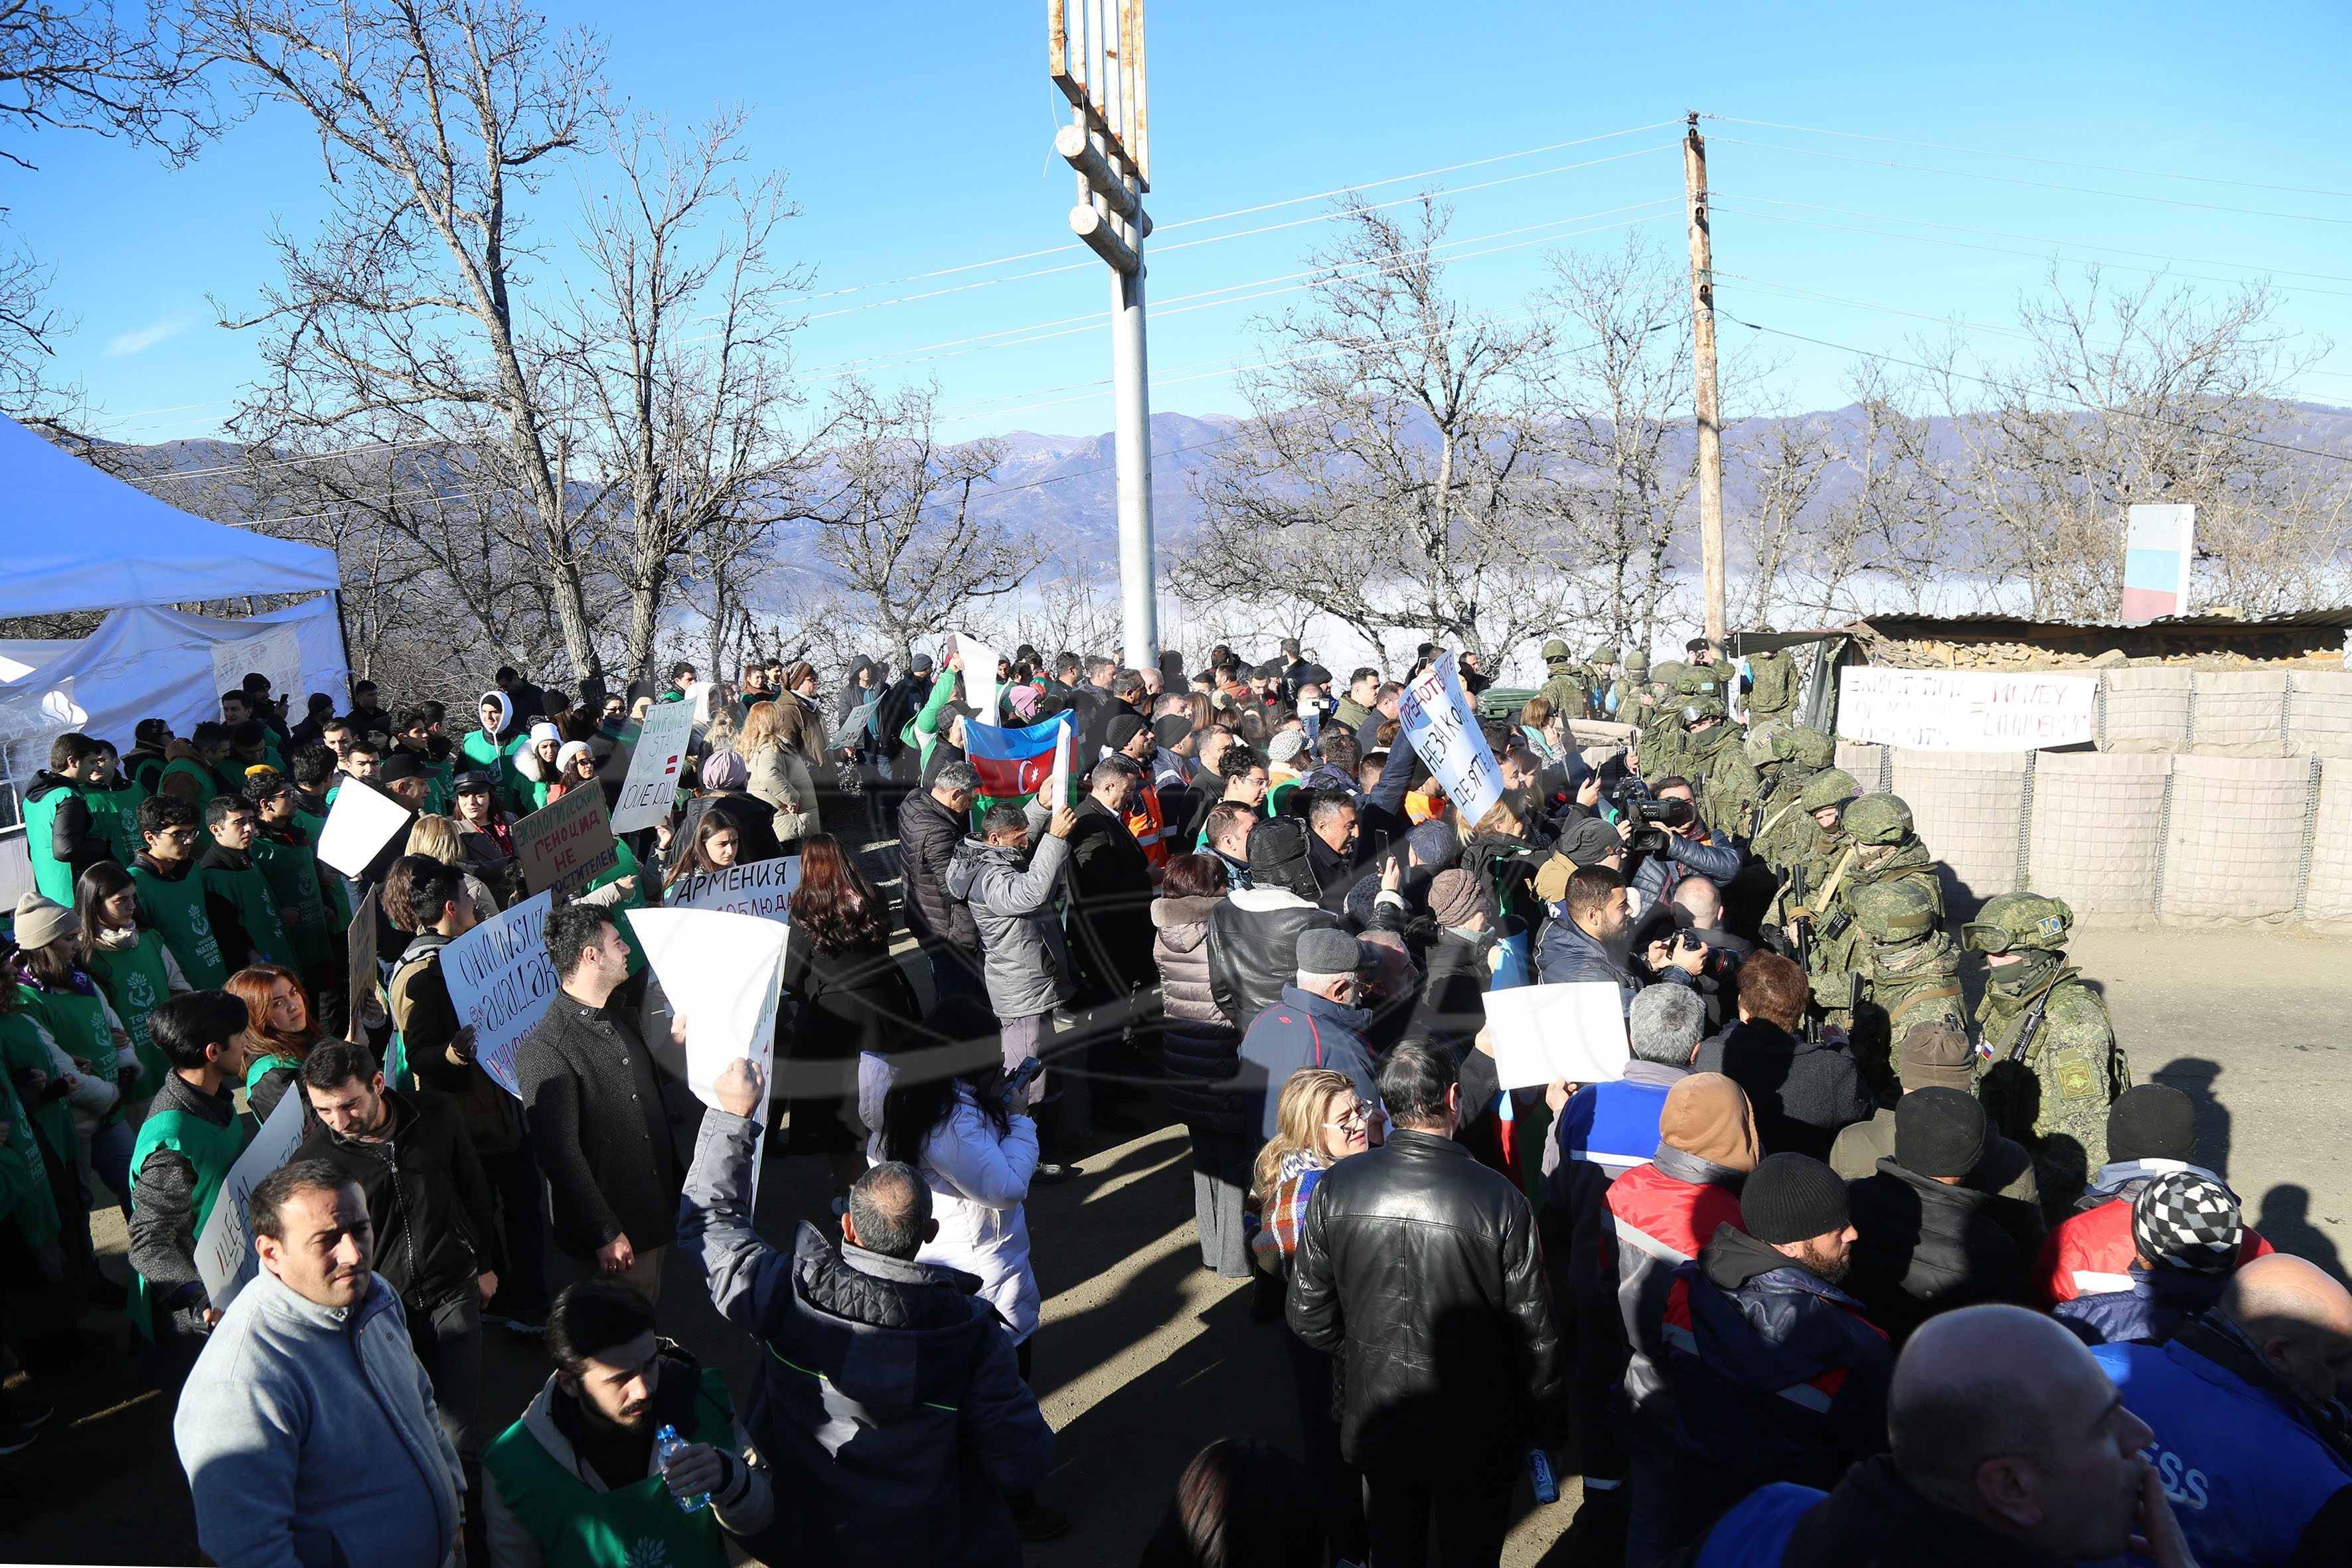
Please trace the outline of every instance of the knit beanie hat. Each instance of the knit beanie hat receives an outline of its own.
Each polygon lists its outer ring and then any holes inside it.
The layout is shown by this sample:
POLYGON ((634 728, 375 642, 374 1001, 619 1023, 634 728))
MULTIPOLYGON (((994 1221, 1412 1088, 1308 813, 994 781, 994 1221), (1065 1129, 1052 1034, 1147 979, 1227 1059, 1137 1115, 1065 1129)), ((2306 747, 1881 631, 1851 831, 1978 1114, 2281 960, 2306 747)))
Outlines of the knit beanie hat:
POLYGON ((1144 727, 1143 721, 1132 712, 1124 712, 1111 719, 1105 727, 1105 742, 1114 751, 1123 750, 1144 727))
POLYGON ((1612 852, 1623 848, 1624 843, 1613 827, 1599 817, 1588 816, 1570 824, 1560 836, 1556 846, 1557 851, 1580 868, 1599 864, 1612 852))
POLYGON ((1966 1176, 1981 1161, 1988 1139, 1987 1117, 1979 1101, 1967 1091, 1939 1084, 1906 1091, 1895 1109, 1895 1160, 1905 1169, 1930 1178, 1966 1176))
POLYGON ((1314 927, 1300 933, 1297 950, 1297 967, 1299 973, 1318 974, 1347 974, 1367 966, 1370 960, 1356 938, 1331 927, 1314 927))
POLYGON ((557 726, 552 721, 542 721, 532 723, 530 731, 530 740, 533 746, 542 741, 553 741, 560 742, 562 737, 557 726))
POLYGON ((1430 914, 1441 927, 1462 929, 1481 913, 1486 917, 1486 929, 1492 930, 1499 917, 1493 897, 1470 871, 1460 868, 1451 868, 1439 873, 1432 881, 1429 897, 1430 914))
POLYGON ((1171 713, 1163 715, 1152 722, 1152 729, 1155 740, 1160 747, 1171 750, 1185 740, 1192 731, 1190 719, 1183 714, 1171 713))
POLYGON ((1824 1162, 1795 1152, 1780 1152, 1761 1160, 1740 1190, 1744 1228, 1758 1240, 1774 1246, 1792 1244, 1845 1228, 1851 1217, 1845 1182, 1824 1162))
POLYGON ((1457 858, 1460 847, 1459 838, 1451 826, 1441 820, 1432 819, 1412 829, 1407 839, 1414 859, 1421 868, 1449 866, 1457 858))
POLYGON ((1276 817, 1258 821, 1252 828, 1246 845, 1252 883, 1259 887, 1283 889, 1313 902, 1321 893, 1307 856, 1306 824, 1297 817, 1276 817))
POLYGON ((1017 683, 1006 689, 1006 701, 1014 714, 1024 719, 1034 719, 1039 694, 1037 688, 1024 683, 1017 683))
POLYGON ((1661 1143, 1741 1173, 1756 1171, 1761 1155, 1751 1107, 1739 1084, 1723 1074, 1691 1073, 1673 1084, 1662 1108, 1659 1123, 1661 1143))
POLYGON ((1971 1093, 1973 1087, 1973 1051, 1965 1035, 1945 1024, 1929 1022, 1915 1026, 1905 1037, 1900 1051, 1899 1075, 1905 1089, 1916 1091, 1935 1085, 1971 1093))
POLYGON ((2234 1268, 2244 1234, 2239 1201, 2226 1187, 2195 1172, 2180 1171, 2159 1174, 2133 1201, 2133 1237, 2138 1256, 2154 1267, 2202 1276, 2221 1276, 2234 1268))
MULTIPOLYGON (((556 761, 558 773, 568 772, 579 756, 590 754, 590 749, 585 742, 566 742, 560 750, 556 761)), ((702 775, 708 786, 708 777, 707 773, 702 775)), ((733 755, 730 752, 722 754, 733 755)))
POLYGON ((723 747, 709 753, 699 765, 698 776, 701 787, 711 790, 735 791, 743 789, 748 782, 748 767, 741 756, 734 749, 723 747))
POLYGON ((1283 731, 1271 737, 1266 744, 1266 754, 1271 762, 1281 763, 1291 763, 1307 749, 1307 740, 1302 731, 1283 731))
POLYGON ((75 911, 48 899, 36 891, 27 891, 16 905, 14 931, 16 943, 26 951, 44 947, 61 937, 79 932, 82 926, 75 911))
POLYGON ((2184 1092, 2168 1085, 2148 1083, 2126 1089, 2109 1108, 2107 1135, 2107 1160, 2118 1164, 2151 1158, 2191 1160, 2196 1151, 2195 1105, 2184 1092))

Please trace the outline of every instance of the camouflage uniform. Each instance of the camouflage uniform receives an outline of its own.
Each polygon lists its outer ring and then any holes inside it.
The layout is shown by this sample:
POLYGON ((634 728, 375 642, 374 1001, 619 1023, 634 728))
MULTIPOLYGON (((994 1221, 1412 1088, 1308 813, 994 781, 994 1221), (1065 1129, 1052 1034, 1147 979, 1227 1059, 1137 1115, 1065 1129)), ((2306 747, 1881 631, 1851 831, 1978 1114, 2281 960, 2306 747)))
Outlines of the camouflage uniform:
POLYGON ((2063 1215, 2105 1160, 2108 1106, 2132 1081, 2127 1057, 2116 1043, 2105 1004, 2065 965, 2063 947, 2073 916, 2064 901, 2023 892, 1995 896, 1963 930, 1964 943, 1971 952, 2021 953, 2019 963, 1993 967, 1975 1016, 1979 1028, 1978 1094, 2000 1131, 2032 1150, 2046 1214, 2063 1215), (2021 1061, 2009 1058, 2037 1004, 2042 1008, 2040 1024, 2021 1061))
MULTIPOLYGON (((1789 862, 1798 849, 1812 842, 1819 831, 1799 802, 1808 784, 1834 762, 1834 742, 1818 731, 1797 728, 1777 731, 1765 737, 1765 756, 1756 759, 1763 786, 1750 838, 1752 854, 1775 868, 1789 862)), ((1755 732, 1750 731, 1750 757, 1756 758, 1755 732)))
POLYGON ((1785 846, 1780 858, 1769 862, 1783 883, 1767 920, 1776 929, 1809 913, 1847 846, 1842 828, 1822 829, 1811 814, 1847 802, 1861 794, 1857 780, 1842 769, 1827 768, 1809 778, 1797 798, 1797 809, 1787 823, 1802 822, 1801 831, 1784 824, 1776 843, 1785 846), (1801 900, 1790 897, 1796 870, 1802 869, 1807 898, 1801 900))
POLYGON ((1941 1024, 1965 1033, 1966 1011, 1958 970, 1959 949, 1939 924, 1934 901, 1915 879, 1870 883, 1855 890, 1848 902, 1871 944, 1864 954, 1863 1000, 1851 1026, 1855 1055, 1876 1089, 1894 1082, 1895 1046, 1919 1024, 1941 1024))
POLYGON ((1580 671, 1587 682, 1588 717, 1601 720, 1610 720, 1614 717, 1606 705, 1619 663, 1620 650, 1612 645, 1603 644, 1593 647, 1580 671))
POLYGON ((1917 888, 1928 901, 1938 924, 1943 915, 1941 889, 1934 861, 1914 832, 1908 804, 1891 795, 1868 795, 1848 801, 1841 814, 1841 826, 1852 849, 1829 874, 1835 886, 1821 885, 1811 900, 1820 911, 1811 954, 1812 994, 1828 1021, 1851 1028, 1853 977, 1866 969, 1868 936, 1853 900, 1864 889, 1901 882, 1917 888))
POLYGON ((1710 695, 1724 702, 1728 712, 1730 685, 1737 677, 1736 668, 1721 664, 1685 664, 1675 683, 1676 693, 1685 698, 1701 695, 1710 695))
POLYGON ((1653 706, 1649 693, 1649 666, 1646 653, 1638 648, 1626 653, 1620 667, 1621 672, 1609 691, 1611 710, 1608 716, 1616 721, 1638 725, 1644 723, 1653 706))
POLYGON ((1751 726, 1785 723, 1794 712, 1799 696, 1799 679, 1793 659, 1786 650, 1774 650, 1748 656, 1751 684, 1747 719, 1751 726))
POLYGON ((1654 780, 1679 773, 1682 733, 1675 683, 1687 667, 1675 660, 1657 666, 1652 686, 1655 697, 1637 744, 1642 777, 1654 780))
POLYGON ((1556 637, 1546 642, 1541 649, 1549 677, 1538 694, 1566 720, 1585 718, 1589 710, 1589 693, 1583 672, 1573 663, 1568 644, 1556 637))
POLYGON ((1710 830, 1727 840, 1735 837, 1744 839, 1762 783, 1745 752, 1738 728, 1729 722, 1720 702, 1710 698, 1693 698, 1681 710, 1685 729, 1681 749, 1685 776, 1691 779, 1700 816, 1710 830), (1710 718, 1722 721, 1704 731, 1691 732, 1686 725, 1710 718))

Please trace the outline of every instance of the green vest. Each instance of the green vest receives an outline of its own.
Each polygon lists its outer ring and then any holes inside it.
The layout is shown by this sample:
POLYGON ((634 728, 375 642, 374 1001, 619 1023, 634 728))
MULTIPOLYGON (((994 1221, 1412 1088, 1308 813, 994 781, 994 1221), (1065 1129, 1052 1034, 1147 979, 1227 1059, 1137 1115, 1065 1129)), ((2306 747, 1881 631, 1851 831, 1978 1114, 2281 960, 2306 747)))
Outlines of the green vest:
MULTIPOLYGON (((28 1008, 40 1016, 54 1040, 70 1057, 79 1057, 89 1061, 91 1076, 110 1083, 119 1083, 119 1065, 112 1033, 107 1018, 107 1004, 101 994, 84 995, 69 990, 35 992, 28 989, 23 993, 28 1008)), ((120 1102, 99 1121, 99 1127, 110 1127, 122 1120, 120 1102)))
MULTIPOLYGON (((484 1448, 481 1464, 495 1480, 506 1509, 535 1542, 546 1568, 724 1568, 729 1556, 722 1531, 711 1508, 687 1514, 658 1472, 617 1489, 599 1492, 557 1461, 520 1420, 484 1448)), ((732 1452, 733 1421, 724 1380, 715 1369, 701 1370, 691 1440, 732 1452)))
POLYGON ((194 804, 201 814, 202 805, 219 792, 218 782, 213 772, 199 762, 180 758, 167 763, 163 769, 158 793, 175 793, 165 787, 173 777, 184 777, 195 781, 198 791, 194 804))
POLYGON ((614 908, 614 924, 628 952, 626 973, 633 977, 646 966, 645 953, 635 934, 625 910, 646 908, 646 885, 634 853, 625 840, 617 840, 618 861, 612 869, 585 884, 582 892, 592 891, 630 876, 639 876, 638 886, 614 908))
POLYGON ((193 988, 220 989, 228 975, 217 941, 211 928, 205 906, 205 885, 202 870, 192 868, 188 875, 176 881, 166 880, 138 866, 129 871, 138 889, 139 908, 143 921, 158 931, 193 988))
MULTIPOLYGON (((16 1010, 0 1014, 0 1062, 10 1078, 29 1069, 37 1069, 53 1079, 58 1076, 53 1060, 41 1037, 46 1027, 39 1015, 28 1005, 21 1005, 16 1010)), ((47 1140, 53 1155, 68 1163, 75 1160, 78 1136, 71 1105, 63 1097, 24 1106, 27 1115, 47 1140)))
POLYGON ((311 848, 313 870, 319 886, 322 911, 326 918, 326 931, 331 950, 333 939, 341 936, 349 928, 352 916, 344 879, 331 868, 320 868, 315 858, 315 849, 323 830, 324 818, 297 809, 297 819, 311 848))
POLYGON ((137 1088, 142 1098, 153 1094, 172 1068, 152 1041, 148 1025, 149 1015, 169 996, 164 944, 156 930, 141 930, 136 946, 114 950, 92 944, 84 958, 85 967, 105 990, 131 1040, 143 1071, 137 1088))
POLYGON ((0 1073, 0 1123, 9 1131, 6 1142, 0 1145, 0 1223, 14 1224, 26 1244, 38 1248, 57 1235, 61 1226, 45 1162, 30 1115, 5 1073, 0 1073))
POLYGON ((303 971, 331 957, 331 949, 315 854, 309 847, 283 844, 257 833, 251 846, 251 854, 277 908, 282 928, 297 954, 290 966, 303 971))
POLYGON ((119 865, 128 867, 143 845, 137 825, 137 809, 149 796, 149 792, 135 784, 127 783, 119 788, 97 788, 84 792, 84 802, 112 848, 112 857, 119 865))
MULTIPOLYGON (((151 1154, 160 1148, 170 1148, 190 1161, 194 1172, 191 1237, 200 1237, 225 1180, 249 1140, 243 1118, 234 1118, 224 1127, 182 1110, 167 1110, 150 1115, 140 1126, 130 1165, 134 1200, 138 1176, 151 1154)), ((134 1273, 130 1315, 134 1324, 152 1340, 155 1337, 152 1306, 144 1277, 134 1273)))
POLYGON ((86 793, 77 784, 50 789, 37 798, 25 803, 26 843, 31 858, 37 889, 45 897, 70 910, 75 907, 75 872, 69 865, 54 858, 54 823, 64 803, 80 798, 87 805, 86 793))
MULTIPOLYGON (((219 868, 202 868, 199 872, 207 890, 234 903, 247 937, 265 960, 299 969, 299 960, 278 916, 278 906, 257 863, 241 871, 219 868)), ((245 954, 224 954, 224 963, 234 958, 237 967, 244 967, 245 954)))
POLYGON ((465 737, 457 750, 467 760, 469 770, 485 772, 490 775, 500 797, 510 805, 526 798, 522 792, 523 782, 514 765, 513 758, 528 742, 527 733, 502 746, 478 728, 465 737))

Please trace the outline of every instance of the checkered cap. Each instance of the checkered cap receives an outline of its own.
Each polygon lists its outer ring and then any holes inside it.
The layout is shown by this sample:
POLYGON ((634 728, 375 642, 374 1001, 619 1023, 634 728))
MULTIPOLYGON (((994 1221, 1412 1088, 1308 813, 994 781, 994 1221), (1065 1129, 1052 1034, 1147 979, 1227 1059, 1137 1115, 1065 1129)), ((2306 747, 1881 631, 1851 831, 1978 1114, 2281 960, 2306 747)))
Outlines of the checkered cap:
POLYGON ((2234 1267, 2244 1232, 2239 1201, 2227 1188, 2207 1177, 2191 1172, 2172 1172, 2157 1176, 2133 1201, 2133 1233, 2138 1255, 2156 1267, 2204 1276, 2225 1275, 2234 1267))

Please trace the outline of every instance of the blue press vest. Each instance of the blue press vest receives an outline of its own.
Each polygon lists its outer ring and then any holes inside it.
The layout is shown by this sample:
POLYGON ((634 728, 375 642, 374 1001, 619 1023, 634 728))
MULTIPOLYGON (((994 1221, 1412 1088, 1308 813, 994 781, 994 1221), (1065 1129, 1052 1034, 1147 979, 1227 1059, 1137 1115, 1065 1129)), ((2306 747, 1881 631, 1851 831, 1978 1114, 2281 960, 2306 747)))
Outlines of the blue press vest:
POLYGON ((2282 1397, 2250 1386, 2224 1369, 2177 1342, 2159 1347, 2130 1343, 2095 1346, 2092 1352, 2120 1391, 2126 1406, 2157 1434, 2147 1448, 2192 1551, 2200 1562, 2255 1568, 2284 1563, 2294 1555, 2302 1533, 2332 1495, 2352 1484, 2352 1467, 2332 1451, 2282 1397))
POLYGON ((1611 1177, 1652 1160, 1660 1140, 1659 1121, 1669 1090, 1667 1087, 1623 1081, 1606 1081, 1580 1089, 1561 1113, 1559 1134, 1561 1152, 1569 1159, 1589 1161, 1607 1168, 1611 1177))

